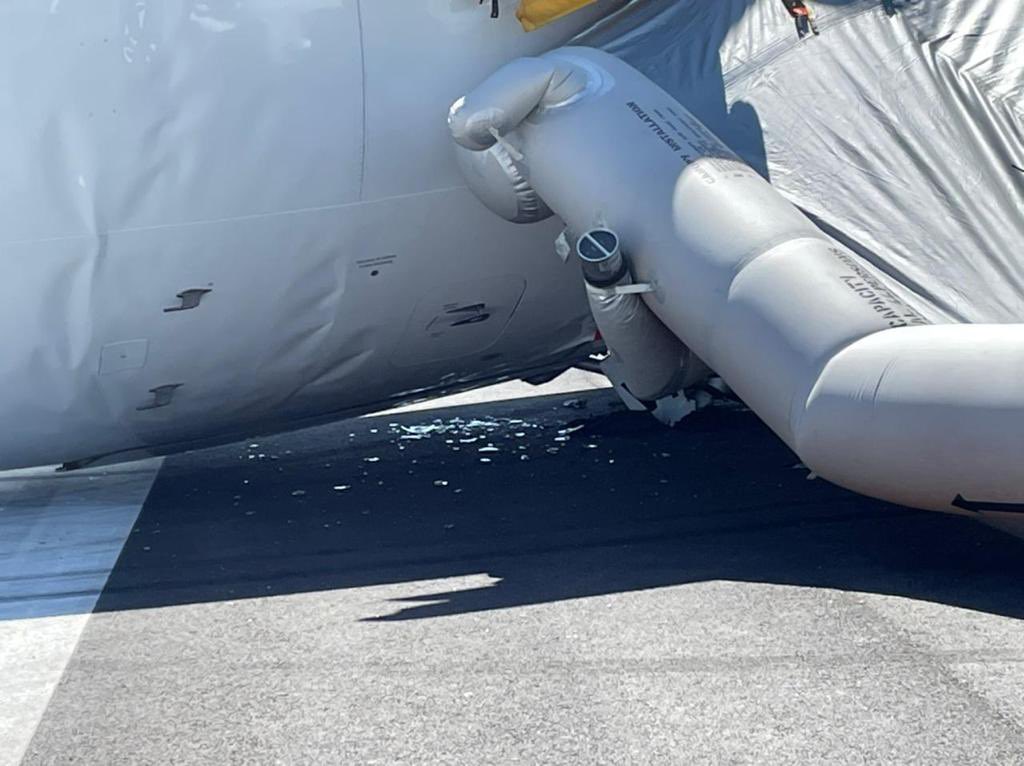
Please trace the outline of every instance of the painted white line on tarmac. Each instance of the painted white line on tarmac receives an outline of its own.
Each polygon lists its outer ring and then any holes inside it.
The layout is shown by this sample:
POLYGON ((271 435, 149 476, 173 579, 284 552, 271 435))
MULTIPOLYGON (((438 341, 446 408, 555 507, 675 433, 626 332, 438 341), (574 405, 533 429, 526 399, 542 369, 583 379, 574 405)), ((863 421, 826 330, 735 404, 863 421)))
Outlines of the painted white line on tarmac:
POLYGON ((73 653, 86 623, 115 564, 162 463, 159 458, 105 469, 56 474, 53 467, 0 473, 0 766, 19 764, 73 653))

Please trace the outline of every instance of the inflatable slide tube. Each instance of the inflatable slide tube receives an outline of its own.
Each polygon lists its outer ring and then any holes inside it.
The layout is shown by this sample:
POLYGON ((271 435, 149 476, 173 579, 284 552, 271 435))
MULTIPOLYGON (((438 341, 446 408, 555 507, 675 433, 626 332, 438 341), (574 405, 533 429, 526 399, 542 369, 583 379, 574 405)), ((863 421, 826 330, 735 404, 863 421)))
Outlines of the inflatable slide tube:
POLYGON ((664 324, 723 379, 808 465, 826 479, 868 495, 916 507, 940 510, 1024 511, 1024 326, 931 325, 870 265, 827 236, 728 149, 680 104, 627 64, 598 50, 565 47, 543 57, 552 71, 562 71, 558 100, 538 84, 536 59, 512 62, 497 75, 502 88, 483 86, 454 109, 451 132, 459 144, 471 148, 458 126, 471 124, 480 137, 488 114, 524 113, 521 98, 511 110, 492 100, 490 94, 514 92, 517 66, 530 74, 535 107, 517 124, 502 123, 522 152, 529 184, 572 230, 582 232, 598 223, 617 232, 638 280, 656 286, 643 299, 664 324), (566 82, 577 88, 574 96, 566 93, 566 82))
MULTIPOLYGON (((588 299, 593 317, 610 353, 610 360, 618 364, 621 383, 631 395, 646 406, 663 397, 675 394, 705 379, 710 372, 658 318, 643 301, 639 294, 620 290, 634 284, 625 259, 617 245, 614 233, 598 230, 583 236, 577 245, 577 252, 582 261, 588 299)), ((606 363, 603 368, 610 378, 616 377, 606 363)))

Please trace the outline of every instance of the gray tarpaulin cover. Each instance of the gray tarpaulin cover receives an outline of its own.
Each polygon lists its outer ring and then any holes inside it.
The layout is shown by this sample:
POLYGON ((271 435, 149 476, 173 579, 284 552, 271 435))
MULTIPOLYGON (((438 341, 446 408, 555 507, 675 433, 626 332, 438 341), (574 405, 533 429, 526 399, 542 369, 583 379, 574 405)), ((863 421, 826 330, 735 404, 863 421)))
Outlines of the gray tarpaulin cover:
POLYGON ((1024 6, 1020 0, 922 0, 885 5, 879 0, 833 0, 812 3, 821 35, 801 39, 780 0, 638 0, 573 42, 605 49, 634 66, 680 101, 822 227, 890 275, 906 299, 935 321, 1020 322, 1024 315, 1024 6))

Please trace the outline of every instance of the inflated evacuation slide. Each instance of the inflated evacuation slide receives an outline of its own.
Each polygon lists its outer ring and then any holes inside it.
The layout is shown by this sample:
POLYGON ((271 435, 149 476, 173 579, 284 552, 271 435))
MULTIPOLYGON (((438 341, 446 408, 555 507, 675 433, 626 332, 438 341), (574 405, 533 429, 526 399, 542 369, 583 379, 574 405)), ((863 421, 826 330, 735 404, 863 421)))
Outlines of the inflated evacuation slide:
POLYGON ((891 277, 913 305, 929 317, 968 322, 1016 322, 1024 320, 1024 3, 1004 0, 920 0, 887 3, 880 0, 808 1, 821 34, 800 39, 782 0, 637 0, 574 42, 608 51, 640 71, 681 103, 782 193, 838 238, 891 277))
POLYGON ((453 106, 449 122, 455 140, 467 159, 469 182, 496 212, 520 223, 554 211, 564 222, 581 258, 596 319, 633 384, 658 396, 705 364, 719 374, 812 469, 843 487, 924 509, 1006 512, 1024 511, 1024 330, 1022 304, 1021 119, 1022 56, 1016 36, 1024 11, 991 3, 937 2, 908 5, 872 2, 815 3, 809 18, 777 0, 666 2, 643 0, 600 24, 571 46, 504 66, 453 106))

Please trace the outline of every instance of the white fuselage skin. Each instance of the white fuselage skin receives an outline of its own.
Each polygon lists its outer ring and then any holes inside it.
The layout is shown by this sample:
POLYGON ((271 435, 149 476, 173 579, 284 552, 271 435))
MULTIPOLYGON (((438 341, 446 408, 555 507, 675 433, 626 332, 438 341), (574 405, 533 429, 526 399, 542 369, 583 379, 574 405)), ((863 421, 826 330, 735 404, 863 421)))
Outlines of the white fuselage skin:
POLYGON ((620 3, 606 0, 533 34, 522 33, 507 2, 497 21, 475 0, 248 0, 225 2, 102 0, 96 2, 13 0, 0 8, 2 135, 0 146, 0 323, 0 468, 123 459, 146 453, 165 453, 373 410, 387 404, 504 378, 556 370, 587 354, 595 333, 576 263, 562 263, 551 246, 561 227, 556 220, 524 227, 504 222, 479 204, 458 173, 445 121, 450 102, 507 60, 549 49, 620 3), (186 290, 207 290, 192 309, 173 311, 186 290))

